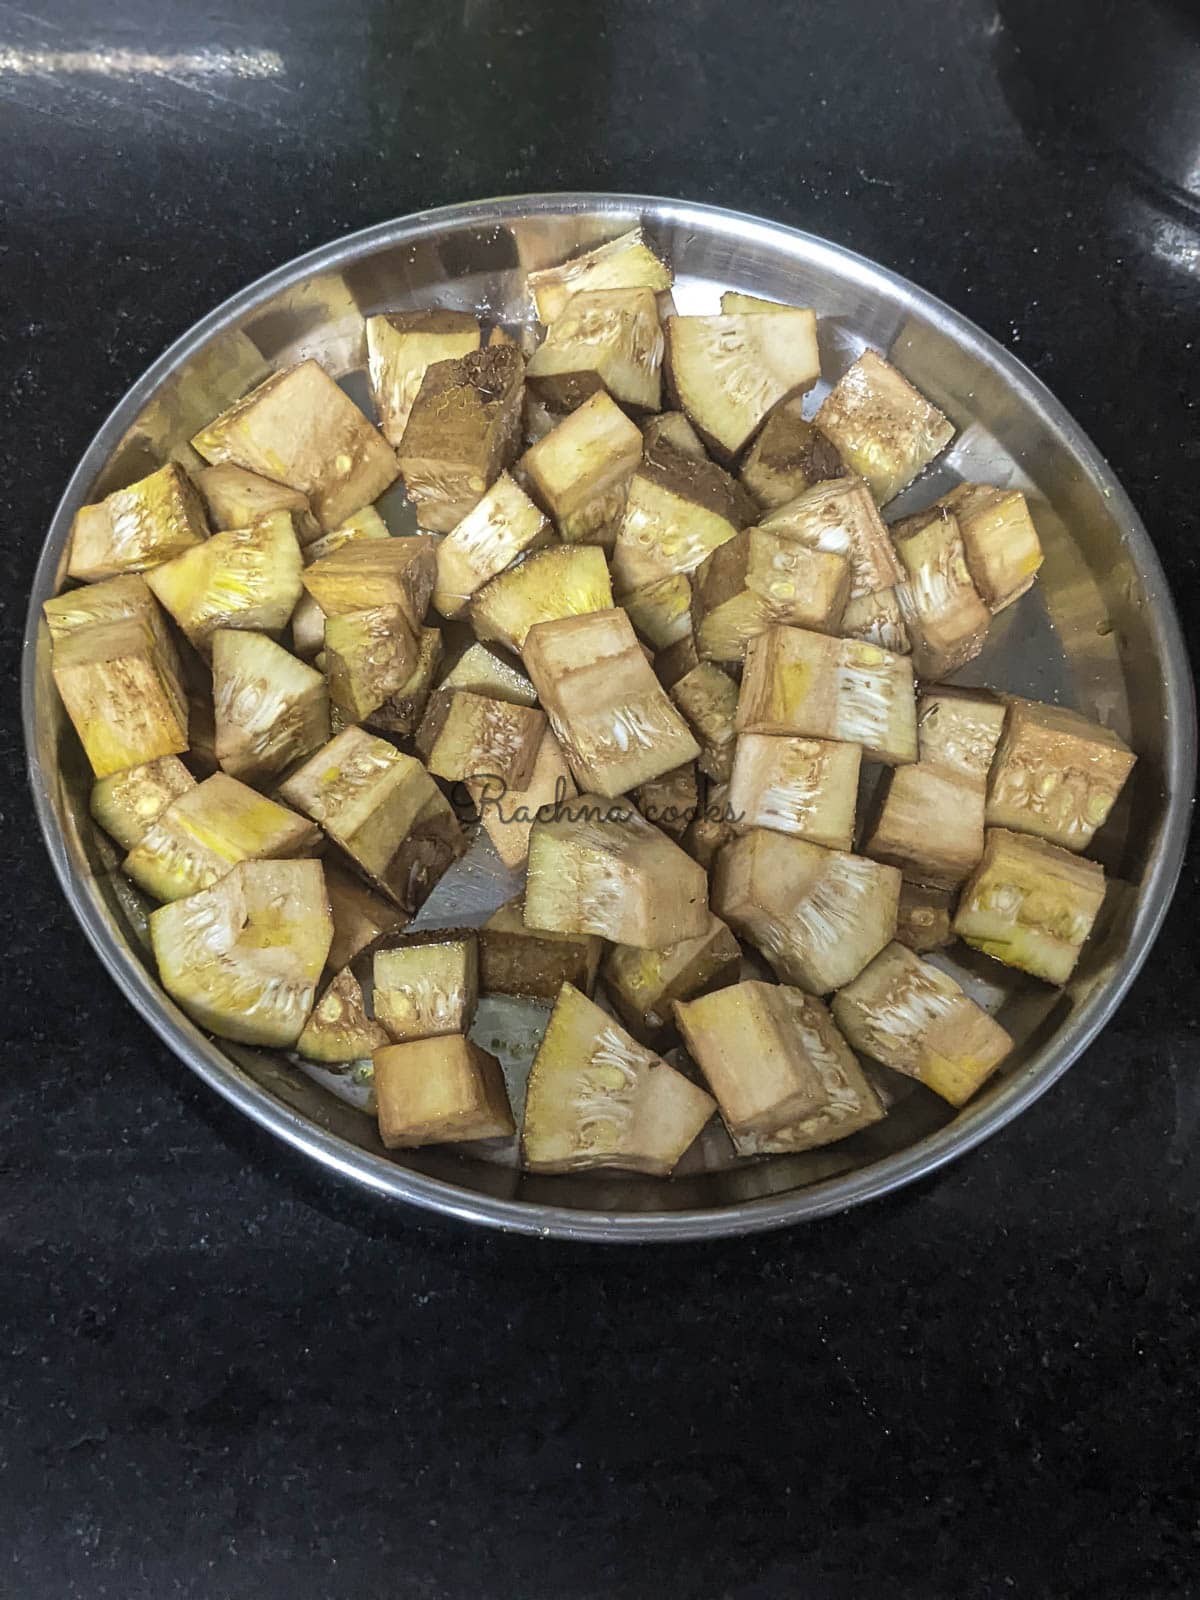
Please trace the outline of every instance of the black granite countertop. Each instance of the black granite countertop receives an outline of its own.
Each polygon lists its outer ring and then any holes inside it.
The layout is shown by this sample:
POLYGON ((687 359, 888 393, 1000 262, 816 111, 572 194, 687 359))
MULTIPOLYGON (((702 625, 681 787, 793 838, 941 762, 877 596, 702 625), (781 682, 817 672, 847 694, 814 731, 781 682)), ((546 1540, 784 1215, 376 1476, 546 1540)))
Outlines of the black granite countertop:
MULTIPOLYGON (((6 1600, 618 1599, 1150 1597, 1196 1594, 1200 1194, 1195 855, 1160 943, 1116 1019, 1084 1059, 1016 1124, 934 1179, 846 1217, 775 1236, 690 1249, 584 1249, 440 1226, 359 1198, 262 1136, 192 1079, 118 996, 68 914, 31 821, 13 678, 3 706, 2 851, 5 1053, 0 1093, 0 1595, 6 1600)), ((1172 0, 1037 8, 1030 0, 607 1, 341 0, 182 5, 173 0, 46 0, 36 14, 0 3, 1 618, 12 676, 34 557, 67 475, 106 412, 154 355, 217 302, 266 269, 342 232, 436 203, 525 189, 618 188, 722 202, 806 226, 915 278, 1009 344, 1047 381, 1106 453, 1150 526, 1186 619, 1196 614, 1200 272, 1200 131, 1152 58, 1156 39, 1196 78, 1194 9, 1172 0)))

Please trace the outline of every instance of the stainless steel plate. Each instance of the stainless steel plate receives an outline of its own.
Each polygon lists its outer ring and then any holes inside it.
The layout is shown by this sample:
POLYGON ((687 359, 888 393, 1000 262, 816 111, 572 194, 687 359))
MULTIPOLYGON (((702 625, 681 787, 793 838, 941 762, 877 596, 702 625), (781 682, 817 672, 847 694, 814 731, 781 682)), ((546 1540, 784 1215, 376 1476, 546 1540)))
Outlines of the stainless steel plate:
MULTIPOLYGON (((1065 411, 1015 358, 958 314, 899 277, 823 240, 755 218, 681 201, 587 194, 521 197, 446 208, 371 229, 302 257, 229 300, 170 348, 121 401, 85 454, 56 513, 34 583, 25 644, 23 695, 32 788, 49 850, 71 906, 116 983, 184 1063, 254 1120, 341 1174, 380 1193, 462 1218, 527 1232, 603 1240, 673 1240, 757 1231, 836 1211, 907 1183, 969 1149, 1027 1106, 1067 1069, 1109 1017, 1147 954, 1177 878, 1185 844, 1194 772, 1195 718, 1190 671, 1161 567, 1137 515, 1102 459, 1065 411), (363 316, 378 310, 440 303, 507 321, 528 320, 523 274, 622 232, 638 220, 675 270, 680 311, 712 311, 727 287, 818 309, 825 376, 834 381, 867 342, 882 350, 952 418, 960 432, 949 454, 890 510, 919 507, 963 477, 1019 486, 1029 495, 1048 555, 1040 587, 1000 618, 986 652, 961 678, 1075 705, 1129 737, 1141 760, 1096 849, 1112 878, 1102 922, 1069 989, 1060 995, 982 961, 956 961, 954 968, 1015 1036, 1019 1046, 994 1082, 957 1116, 919 1086, 907 1086, 883 1125, 824 1151, 733 1165, 725 1141, 711 1132, 672 1181, 606 1176, 531 1178, 518 1172, 510 1150, 433 1149, 389 1155, 369 1118, 282 1056, 214 1043, 165 998, 146 960, 143 907, 118 872, 115 854, 87 817, 88 771, 53 691, 40 605, 60 583, 73 512, 178 454, 198 427, 272 369, 315 354, 365 402, 363 316)), ((477 918, 512 890, 482 845, 428 906, 423 921, 477 918)), ((498 1005, 484 1011, 476 1033, 502 1047, 512 1082, 528 1062, 528 1013, 498 1005)), ((398 531, 407 513, 395 495, 387 514, 398 531)))

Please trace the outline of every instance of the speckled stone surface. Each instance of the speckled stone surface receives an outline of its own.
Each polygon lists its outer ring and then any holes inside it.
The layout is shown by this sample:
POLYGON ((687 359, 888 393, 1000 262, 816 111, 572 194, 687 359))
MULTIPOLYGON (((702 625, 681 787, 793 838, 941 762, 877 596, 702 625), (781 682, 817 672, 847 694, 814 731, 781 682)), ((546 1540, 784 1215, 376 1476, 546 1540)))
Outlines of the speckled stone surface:
MULTIPOLYGON (((592 1251, 439 1227, 357 1198, 273 1145, 196 1083, 119 999, 68 915, 30 821, 14 687, 4 701, 0 849, 7 1044, 0 1086, 0 1589, 3 1600, 567 1600, 709 1600, 1182 1596, 1196 1593, 1200 1198, 1195 856, 1150 965, 1100 1043, 1018 1123, 936 1179, 845 1218, 760 1240, 669 1251, 592 1251)), ((339 233, 428 205, 493 193, 587 187, 652 191, 732 204, 812 228, 916 278, 1012 346, 1048 382, 1107 454, 1149 524, 1186 617, 1195 618, 1200 222, 1182 187, 1157 184, 1146 150, 1121 149, 1122 103, 1154 117, 1156 94, 1131 95, 1116 47, 1082 83, 1049 12, 1014 0, 813 0, 805 5, 491 0, 261 0, 255 7, 48 0, 36 13, 0 5, 1 622, 12 684, 28 580, 55 499, 98 422, 150 359, 212 305, 266 269, 339 233)), ((1192 8, 1160 0, 1115 7, 1093 0, 1091 22, 1165 17, 1186 45, 1192 8)))

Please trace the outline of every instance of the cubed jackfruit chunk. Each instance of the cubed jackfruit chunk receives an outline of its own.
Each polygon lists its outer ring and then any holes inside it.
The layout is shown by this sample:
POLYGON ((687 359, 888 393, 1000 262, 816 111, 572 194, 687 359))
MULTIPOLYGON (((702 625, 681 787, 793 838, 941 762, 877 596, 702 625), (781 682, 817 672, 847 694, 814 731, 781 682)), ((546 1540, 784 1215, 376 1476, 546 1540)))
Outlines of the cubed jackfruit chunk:
POLYGON ((476 592, 520 556, 550 544, 553 534, 548 520, 508 473, 502 473, 485 495, 449 535, 439 543, 436 553, 437 575, 433 599, 436 609, 448 619, 460 615, 476 592))
POLYGON ((163 987, 199 1025, 222 1037, 256 1046, 286 1048, 295 1045, 309 1017, 333 934, 321 866, 317 861, 247 861, 236 866, 211 887, 160 908, 150 916, 151 939, 163 987))
POLYGON ((640 227, 621 236, 558 265, 529 272, 527 282, 540 320, 549 325, 563 314, 575 294, 619 289, 646 288, 657 293, 671 289, 670 269, 646 246, 640 227))
POLYGON ((440 690, 431 697, 415 740, 430 772, 453 783, 477 777, 493 778, 518 790, 529 781, 546 726, 546 718, 541 710, 463 691, 440 690))
POLYGON ((775 536, 761 528, 748 528, 717 548, 696 571, 693 578, 692 625, 698 654, 703 660, 742 661, 749 641, 773 625, 788 624, 828 633, 836 633, 849 595, 850 569, 844 556, 814 550, 775 536))
POLYGON ((714 463, 661 443, 648 450, 629 483, 627 499, 613 551, 613 579, 619 591, 626 592, 675 574, 692 572, 717 548, 754 520, 756 509, 752 500, 730 475, 714 463))
POLYGON ((1106 820, 1137 759, 1116 733, 1067 709, 1022 699, 1011 700, 990 778, 986 817, 989 826, 1030 833, 1076 852, 1086 850, 1099 826, 1106 820))
POLYGON ((533 554, 490 581, 475 595, 470 608, 471 624, 479 639, 496 642, 519 654, 530 629, 537 623, 609 609, 614 604, 607 563, 601 548, 567 544, 533 554))
POLYGON ((247 783, 262 785, 327 742, 330 733, 328 696, 323 675, 301 662, 264 634, 222 628, 212 635, 213 689, 216 758, 225 772, 247 783))
POLYGON ((313 824, 226 774, 217 773, 185 791, 162 811, 125 858, 124 872, 145 891, 161 901, 177 900, 213 885, 235 865, 246 860, 280 860, 314 853, 320 834, 313 824))
POLYGON ((791 735, 840 740, 861 745, 866 758, 893 765, 916 760, 916 708, 911 661, 860 641, 837 639, 794 627, 775 626, 749 642, 736 716, 738 732, 791 735))
POLYGON ((784 402, 773 411, 747 452, 740 471, 740 480, 765 512, 784 505, 813 486, 844 477, 847 470, 837 450, 815 425, 804 418, 802 399, 798 397, 784 402))
POLYGON ((465 843, 451 807, 421 763, 386 741, 353 726, 339 734, 286 779, 279 792, 283 799, 316 821, 389 898, 409 915, 420 905, 445 870, 465 852, 465 843))
POLYGON ((645 821, 632 807, 592 793, 566 802, 554 819, 536 821, 531 834, 524 920, 532 928, 571 933, 592 933, 617 943, 653 948, 700 936, 708 929, 707 880, 703 869, 666 835, 645 821))
POLYGON ((536 692, 526 675, 505 656, 477 641, 465 650, 441 681, 440 688, 447 690, 461 690, 522 705, 533 706, 537 704, 536 692))
POLYGON ((495 347, 471 352, 459 359, 436 362, 426 370, 397 453, 408 497, 415 505, 419 526, 437 532, 450 532, 469 513, 504 469, 511 465, 520 447, 524 359, 515 347, 495 347))
POLYGON ((729 789, 729 808, 736 815, 735 829, 740 832, 763 828, 800 837, 831 849, 850 850, 853 839, 861 757, 860 746, 843 742, 795 737, 743 734, 738 738, 729 789))
POLYGON ((416 660, 412 670, 400 685, 363 719, 367 726, 396 736, 407 737, 414 734, 425 711, 441 661, 443 649, 442 634, 437 627, 421 629, 418 635, 416 660))
POLYGON ((289 512, 271 512, 249 527, 216 533, 203 544, 152 570, 147 577, 148 585, 191 642, 202 654, 209 654, 213 632, 224 627, 277 635, 286 627, 302 591, 301 580, 302 558, 289 512))
POLYGON ((903 575, 887 529, 866 484, 858 476, 845 476, 835 481, 818 483, 777 507, 761 520, 761 528, 777 537, 819 551, 844 557, 850 564, 849 600, 856 600, 878 591, 893 588, 903 575))
POLYGON ((528 361, 527 374, 530 387, 552 405, 566 409, 574 408, 602 388, 614 399, 629 407, 657 411, 661 401, 661 368, 664 346, 654 291, 645 287, 578 293, 549 327, 545 339, 528 361))
POLYGON ((563 985, 530 1073, 522 1134, 522 1158, 529 1171, 562 1172, 608 1167, 666 1176, 693 1142, 716 1108, 711 1096, 637 1042, 606 1013, 569 984, 563 985))
POLYGON ((839 631, 843 637, 856 639, 877 646, 890 653, 898 655, 911 653, 912 644, 895 588, 881 589, 849 601, 843 615, 839 631))
POLYGON ((148 608, 119 620, 88 622, 71 627, 70 613, 58 612, 56 624, 71 631, 61 632, 53 645, 51 667, 57 690, 98 779, 188 749, 188 700, 181 680, 179 658, 156 606, 148 608))
POLYGON ((163 619, 153 595, 143 577, 130 574, 74 589, 43 602, 43 611, 52 642, 56 644, 73 633, 94 624, 119 622, 139 619, 166 633, 163 619))
POLYGON ((1059 986, 1068 982, 1106 894, 1102 867, 1041 839, 998 828, 987 829, 983 858, 962 891, 953 924, 954 932, 967 943, 1007 965, 1059 986))
POLYGON ((231 463, 304 492, 322 528, 332 531, 359 509, 377 500, 399 474, 396 456, 386 440, 316 361, 309 359, 271 377, 212 422, 191 440, 194 448, 208 463, 231 463))
POLYGON ((467 1033, 470 1028, 479 994, 477 941, 473 934, 459 938, 433 937, 377 951, 373 960, 374 1014, 394 1042, 402 1042, 444 1034, 467 1033))
POLYGON ((384 1047, 374 1055, 374 1082, 380 1138, 387 1148, 408 1148, 437 1143, 461 1142, 508 1137, 516 1133, 499 1061, 462 1036, 444 1035, 384 1047))
POLYGON ((126 769, 96 782, 91 793, 90 808, 92 817, 110 836, 127 851, 133 848, 170 804, 196 785, 196 781, 178 757, 170 754, 145 764, 126 769))
POLYGON ((723 461, 736 457, 777 404, 791 395, 808 389, 821 377, 814 311, 780 308, 776 312, 705 316, 675 316, 667 318, 667 376, 672 393, 703 439, 723 461))
POLYGON ((193 475, 193 480, 204 501, 212 527, 218 532, 247 527, 271 512, 284 511, 291 515, 298 542, 308 548, 321 538, 321 526, 313 515, 307 494, 230 463, 203 468, 193 475))
POLYGON ((641 433, 606 392, 598 392, 573 411, 527 450, 519 463, 520 474, 530 491, 555 519, 562 540, 611 548, 625 508, 630 477, 641 459, 643 444, 641 433))
POLYGON ((894 1070, 913 1077, 956 1106, 961 1106, 972 1096, 1012 1049, 1013 1040, 998 1023, 969 998, 951 977, 896 942, 891 944, 833 1000, 834 1019, 854 1048, 894 1070))
POLYGON ((458 359, 480 348, 481 332, 478 320, 469 313, 433 308, 369 316, 365 321, 370 386, 383 435, 395 449, 401 445, 412 407, 430 364, 458 359))
POLYGON ((619 600, 640 638, 644 640, 656 651, 663 651, 692 633, 691 609, 692 593, 690 578, 685 574, 671 574, 625 593, 619 600))
POLYGON ((735 1137, 764 1136, 804 1120, 830 1115, 836 1102, 847 1102, 847 1110, 857 1111, 864 1097, 853 1057, 821 1001, 786 986, 748 980, 695 999, 675 1002, 675 1016, 688 1048, 717 1099, 724 1122, 735 1137))
POLYGON ((1010 605, 1032 586, 1045 557, 1024 495, 1019 490, 1005 490, 982 484, 961 484, 940 502, 958 520, 967 565, 976 589, 993 614, 1010 605))
POLYGON ((985 693, 945 689, 923 695, 918 704, 918 762, 892 770, 885 794, 863 849, 868 856, 899 866, 909 879, 946 888, 955 887, 969 875, 983 854, 986 780, 1005 715, 1004 705, 985 693))
POLYGON ((738 981, 742 952, 730 929, 718 918, 710 915, 708 927, 702 936, 657 949, 648 949, 615 945, 604 959, 602 975, 606 989, 623 1023, 644 1043, 659 1049, 669 1036, 673 1023, 672 1001, 689 1000, 738 981))
POLYGON ((689 762, 637 787, 634 796, 638 809, 645 818, 677 840, 681 839, 695 816, 699 802, 699 780, 695 762, 689 762))
POLYGON ((203 542, 210 535, 203 505, 191 481, 177 463, 171 462, 147 477, 106 497, 101 503, 82 507, 73 520, 67 576, 88 583, 125 573, 141 573, 203 542))
POLYGON ((409 682, 417 666, 419 647, 417 635, 404 610, 397 605, 381 605, 358 611, 342 613, 326 618, 324 626, 324 668, 328 681, 328 698, 343 723, 363 723, 409 682))
POLYGON ((326 1065, 335 1066, 369 1058, 378 1049, 389 1044, 389 1036, 382 1026, 368 1016, 361 985, 348 967, 338 972, 316 1005, 297 1043, 297 1053, 308 1060, 326 1065))
POLYGON ((466 787, 480 815, 481 824, 502 862, 511 869, 521 868, 528 858, 530 834, 534 821, 553 816, 554 808, 577 795, 578 790, 562 748, 548 725, 543 731, 530 775, 521 787, 513 787, 494 775, 466 779, 466 787))
POLYGON ((822 995, 849 982, 895 935, 901 875, 898 869, 761 828, 735 839, 720 851, 713 880, 712 909, 762 952, 782 981, 822 995))
POLYGON ((869 349, 847 370, 821 405, 814 420, 852 470, 866 480, 878 504, 885 504, 901 492, 949 444, 955 433, 953 424, 880 355, 869 349))
POLYGON ((525 925, 522 900, 518 898, 499 908, 478 931, 480 988, 483 992, 514 995, 553 1001, 564 982, 589 995, 593 990, 604 942, 597 936, 534 930, 525 925))
POLYGON ((901 887, 896 941, 920 955, 950 945, 955 941, 951 925, 956 895, 953 891, 907 882, 901 887))
POLYGON ((620 795, 698 756, 700 747, 662 689, 639 646, 627 615, 617 608, 541 623, 526 634, 523 661, 580 787, 608 796, 620 795))
POLYGON ((343 543, 329 555, 313 563, 303 572, 303 585, 329 617, 381 606, 396 606, 404 612, 413 630, 421 628, 433 591, 436 569, 435 540, 420 535, 406 538, 357 539, 343 543))
POLYGON ((937 506, 894 524, 890 533, 905 575, 895 592, 911 641, 914 670, 922 680, 939 681, 979 654, 987 637, 991 616, 970 579, 956 517, 937 506))
POLYGON ((738 684, 714 662, 704 661, 698 663, 672 684, 669 695, 700 743, 701 749, 697 764, 700 771, 718 783, 727 783, 731 775, 736 745, 735 719, 738 703, 738 684))
POLYGON ((387 524, 374 506, 367 506, 355 513, 336 529, 320 535, 304 548, 306 564, 314 564, 330 555, 347 544, 359 540, 385 540, 392 537, 387 524))
POLYGON ((707 459, 707 453, 702 442, 682 411, 660 412, 644 420, 641 425, 646 453, 652 453, 658 445, 665 443, 686 454, 701 460, 707 459))

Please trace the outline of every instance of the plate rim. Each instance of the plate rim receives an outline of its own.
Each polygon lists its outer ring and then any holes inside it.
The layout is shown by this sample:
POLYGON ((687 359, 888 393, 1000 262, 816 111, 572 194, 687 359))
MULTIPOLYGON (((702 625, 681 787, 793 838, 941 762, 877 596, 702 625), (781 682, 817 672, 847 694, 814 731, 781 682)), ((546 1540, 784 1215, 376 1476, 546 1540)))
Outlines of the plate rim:
POLYGON ((1006 347, 959 311, 902 275, 851 249, 786 223, 705 202, 633 193, 573 191, 511 195, 429 208, 361 229, 304 252, 230 295, 175 339, 123 394, 92 438, 68 481, 50 522, 34 573, 22 647, 21 706, 28 778, 44 842, 68 904, 115 985, 177 1058, 241 1113, 340 1176, 396 1202, 505 1231, 577 1241, 676 1243, 764 1232, 848 1210, 934 1173, 1007 1125, 1059 1080, 1111 1018, 1146 960, 1168 910, 1185 858, 1195 778, 1196 718, 1194 684, 1179 619, 1162 564, 1138 513, 1099 449, 1047 386, 1006 347), (252 1079, 171 1002, 133 952, 116 941, 88 880, 74 868, 52 796, 53 775, 44 770, 38 756, 36 657, 42 602, 52 591, 71 520, 86 491, 158 385, 183 361, 253 306, 278 290, 368 254, 376 247, 471 223, 502 223, 535 214, 606 212, 654 221, 698 220, 740 237, 756 233, 776 241, 782 236, 864 284, 881 282, 995 368, 1031 402, 1043 426, 1060 436, 1106 494, 1147 593, 1151 625, 1159 637, 1164 667, 1167 722, 1162 765, 1166 791, 1163 819, 1121 961, 1027 1065, 990 1100, 873 1165, 780 1194, 695 1210, 610 1212, 494 1197, 397 1165, 308 1120, 252 1079))

